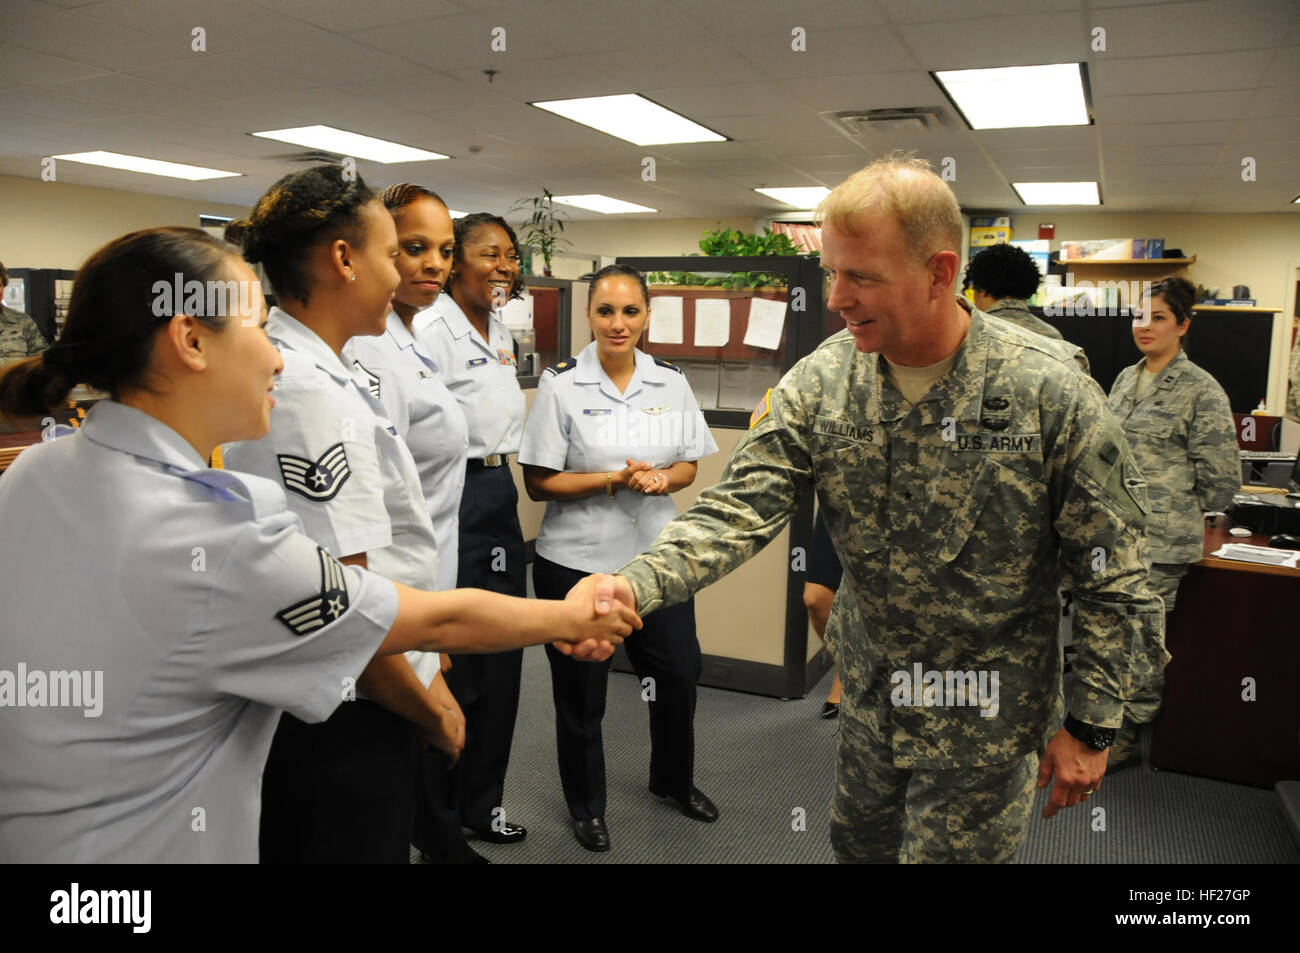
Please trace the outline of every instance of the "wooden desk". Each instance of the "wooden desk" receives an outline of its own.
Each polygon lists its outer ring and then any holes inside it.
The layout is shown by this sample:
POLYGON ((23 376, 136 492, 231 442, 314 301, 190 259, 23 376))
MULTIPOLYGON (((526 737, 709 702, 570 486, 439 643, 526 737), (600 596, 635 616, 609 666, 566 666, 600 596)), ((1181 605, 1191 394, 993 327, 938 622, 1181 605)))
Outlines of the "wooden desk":
POLYGON ((1184 576, 1165 638, 1173 659, 1168 666, 1162 711, 1154 726, 1150 759, 1154 768, 1271 788, 1280 780, 1300 779, 1300 570, 1235 562, 1207 555, 1229 541, 1267 545, 1268 537, 1260 535, 1238 539, 1229 536, 1225 527, 1207 528, 1204 543, 1205 558, 1184 576), (1243 679, 1254 679, 1255 701, 1243 701, 1243 679))

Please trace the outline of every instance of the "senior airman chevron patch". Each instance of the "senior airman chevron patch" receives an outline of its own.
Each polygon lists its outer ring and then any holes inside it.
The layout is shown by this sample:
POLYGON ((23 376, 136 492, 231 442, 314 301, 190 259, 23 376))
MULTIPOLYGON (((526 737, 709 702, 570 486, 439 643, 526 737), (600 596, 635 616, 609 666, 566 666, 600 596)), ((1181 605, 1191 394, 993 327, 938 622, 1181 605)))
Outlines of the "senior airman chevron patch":
POLYGON ((280 469, 286 488, 316 502, 324 502, 334 498, 350 476, 350 468, 342 442, 329 447, 316 461, 289 454, 277 454, 280 469))
POLYGON ((321 572, 320 592, 276 613, 276 618, 296 636, 302 636, 332 623, 346 612, 350 604, 344 568, 335 558, 323 549, 317 546, 321 572))

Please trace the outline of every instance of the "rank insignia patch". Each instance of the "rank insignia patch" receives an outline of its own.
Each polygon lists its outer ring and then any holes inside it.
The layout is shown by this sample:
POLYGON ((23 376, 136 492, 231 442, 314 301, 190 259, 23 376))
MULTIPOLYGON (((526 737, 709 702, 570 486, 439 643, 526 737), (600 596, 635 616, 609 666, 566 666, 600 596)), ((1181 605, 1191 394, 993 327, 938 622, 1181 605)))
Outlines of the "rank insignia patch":
POLYGON ((343 565, 323 549, 317 546, 321 572, 320 592, 275 614, 275 618, 288 628, 295 636, 302 636, 331 623, 343 615, 349 607, 349 597, 343 565))
POLYGON ((380 378, 363 365, 360 361, 354 359, 353 364, 362 374, 366 378, 368 391, 372 397, 379 399, 380 395, 380 378))
POLYGON ((342 442, 329 447, 316 461, 288 454, 277 454, 280 469, 286 488, 316 502, 324 502, 334 498, 350 476, 350 468, 342 442))

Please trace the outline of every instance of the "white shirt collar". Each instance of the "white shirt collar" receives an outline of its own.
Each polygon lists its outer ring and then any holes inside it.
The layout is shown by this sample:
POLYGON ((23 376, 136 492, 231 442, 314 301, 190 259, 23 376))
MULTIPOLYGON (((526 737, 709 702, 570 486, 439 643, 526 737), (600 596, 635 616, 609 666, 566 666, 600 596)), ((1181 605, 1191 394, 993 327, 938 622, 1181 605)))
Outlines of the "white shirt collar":
MULTIPOLYGON (((593 341, 584 347, 577 357, 574 373, 576 383, 600 383, 603 371, 598 354, 597 343, 593 341)), ((635 371, 633 376, 643 383, 662 384, 664 369, 658 365, 653 357, 638 348, 634 348, 635 371)))
POLYGON ((98 401, 90 410, 79 431, 88 439, 102 446, 156 462, 186 472, 208 468, 207 464, 190 443, 164 422, 138 409, 109 399, 98 401))
POLYGON ((271 309, 267 322, 267 334, 283 345, 312 359, 316 365, 340 383, 353 382, 353 372, 333 350, 311 329, 277 306, 271 309))

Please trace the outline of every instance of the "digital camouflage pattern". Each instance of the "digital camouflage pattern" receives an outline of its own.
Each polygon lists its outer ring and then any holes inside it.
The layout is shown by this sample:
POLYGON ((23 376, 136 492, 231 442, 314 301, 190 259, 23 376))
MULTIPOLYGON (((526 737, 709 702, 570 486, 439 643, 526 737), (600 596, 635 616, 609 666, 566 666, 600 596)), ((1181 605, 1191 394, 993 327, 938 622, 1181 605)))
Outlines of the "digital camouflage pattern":
POLYGON ((1064 340, 1060 331, 1031 312, 1025 299, 1005 298, 997 301, 987 314, 1009 322, 1025 329, 1055 340, 1064 340))
POLYGON ((42 353, 48 348, 48 344, 33 319, 23 312, 0 304, 0 365, 42 353))
POLYGON ((1289 387, 1285 415, 1300 422, 1300 342, 1292 347, 1289 377, 1289 387))
POLYGON ((1131 684, 1128 659, 1153 653, 1164 658, 1162 605, 1146 588, 1146 486, 1097 384, 1077 371, 1053 342, 973 310, 970 330, 953 367, 913 409, 880 369, 880 355, 859 353, 846 330, 833 336, 795 366, 771 392, 769 406, 736 448, 719 483, 665 528, 652 548, 619 571, 631 581, 641 613, 684 600, 746 561, 782 529, 803 493, 815 488, 860 618, 859 624, 840 625, 832 636, 851 718, 887 742, 894 768, 950 769, 1006 765, 1041 748, 1062 724, 1058 587, 1073 591, 1075 662, 1069 710, 1086 723, 1118 728, 1131 684), (890 677, 919 663, 927 670, 999 673, 997 715, 984 718, 978 705, 892 705, 890 677))
POLYGON ((1134 397, 1136 381, 1145 367, 1145 359, 1122 371, 1112 387, 1108 402, 1124 431, 1139 467, 1146 478, 1151 509, 1147 530, 1151 560, 1156 563, 1193 563, 1203 558, 1204 511, 1226 511, 1241 484, 1241 466, 1233 418, 1226 394, 1216 380, 1180 350, 1137 401, 1134 397))

